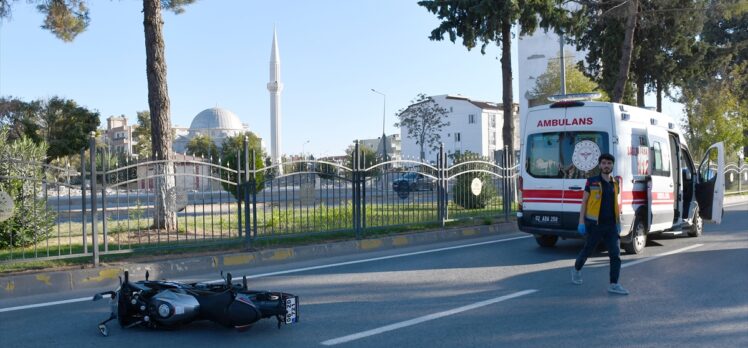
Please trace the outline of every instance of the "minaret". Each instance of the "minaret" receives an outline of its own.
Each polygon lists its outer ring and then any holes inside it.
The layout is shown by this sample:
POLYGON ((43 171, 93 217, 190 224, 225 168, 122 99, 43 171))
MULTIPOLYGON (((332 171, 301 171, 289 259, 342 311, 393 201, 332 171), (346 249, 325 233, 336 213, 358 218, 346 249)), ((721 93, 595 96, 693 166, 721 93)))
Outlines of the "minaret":
MULTIPOLYGON (((280 163, 281 159, 281 93, 284 85, 281 83, 280 66, 280 59, 275 28, 274 29, 269 70, 269 81, 266 87, 270 93, 270 106, 271 128, 271 159, 274 165, 280 163)), ((279 168, 279 174, 282 174, 282 168, 279 168)))

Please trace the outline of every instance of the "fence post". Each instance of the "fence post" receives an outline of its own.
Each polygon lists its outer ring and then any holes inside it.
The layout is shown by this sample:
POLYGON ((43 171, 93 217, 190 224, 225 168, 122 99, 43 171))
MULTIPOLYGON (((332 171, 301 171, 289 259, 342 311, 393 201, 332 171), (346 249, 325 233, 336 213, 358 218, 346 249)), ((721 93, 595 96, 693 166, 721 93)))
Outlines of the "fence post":
POLYGON ((439 152, 437 154, 436 165, 437 169, 436 174, 437 179, 436 180, 436 190, 437 212, 437 218, 443 228, 444 222, 442 211, 441 187, 442 185, 442 164, 443 148, 443 144, 440 144, 439 152))
POLYGON ((236 182, 237 216, 238 228, 238 236, 242 237, 243 228, 242 225, 242 201, 243 197, 242 184, 241 158, 241 151, 237 149, 236 158, 236 169, 237 173, 236 182))
POLYGON ((107 144, 107 149, 102 155, 102 182, 101 193, 102 201, 101 199, 102 221, 102 232, 104 247, 104 252, 108 252, 108 225, 106 207, 106 189, 108 184, 107 175, 109 168, 110 152, 107 144))
POLYGON ((505 220, 507 217, 507 202, 509 198, 507 180, 507 150, 508 150, 506 145, 504 145, 502 151, 502 155, 499 160, 499 165, 502 169, 501 168, 502 178, 502 209, 504 214, 505 220))
POLYGON ((361 159, 361 164, 360 168, 361 170, 359 180, 360 178, 360 200, 361 204, 360 208, 361 226, 362 231, 366 229, 366 170, 367 168, 365 155, 362 154, 361 159))
POLYGON ((248 248, 250 247, 250 227, 248 222, 249 220, 249 199, 250 195, 249 188, 249 165, 248 136, 245 135, 243 140, 244 158, 244 196, 244 211, 245 215, 244 236, 245 247, 248 248))
POLYGON ((82 148, 80 153, 81 157, 81 213, 83 244, 84 251, 83 249, 84 254, 88 254, 88 249, 86 227, 86 184, 85 180, 86 178, 85 155, 85 148, 82 148))
POLYGON ((743 162, 744 160, 742 156, 739 157, 737 173, 738 173, 738 194, 742 194, 742 189, 743 171, 743 162))
POLYGON ((96 165, 95 161, 96 151, 96 138, 95 140, 96 132, 90 132, 89 145, 90 156, 91 174, 90 187, 91 185, 91 205, 92 237, 93 259, 94 266, 98 268, 99 262, 99 252, 97 232, 97 207, 96 203, 97 199, 96 178, 96 165))
POLYGON ((353 222, 355 234, 356 239, 361 239, 360 222, 360 214, 359 207, 360 209, 359 192, 359 160, 360 156, 359 149, 359 142, 360 141, 356 140, 353 155, 352 153, 353 171, 352 193, 353 195, 353 222))
MULTIPOLYGON (((256 170, 257 172, 256 163, 256 153, 254 149, 252 151, 252 174, 250 183, 251 187, 252 199, 252 232, 253 230, 252 238, 257 237, 258 232, 257 217, 257 181, 256 170)), ((249 223, 249 221, 246 222, 249 223)))

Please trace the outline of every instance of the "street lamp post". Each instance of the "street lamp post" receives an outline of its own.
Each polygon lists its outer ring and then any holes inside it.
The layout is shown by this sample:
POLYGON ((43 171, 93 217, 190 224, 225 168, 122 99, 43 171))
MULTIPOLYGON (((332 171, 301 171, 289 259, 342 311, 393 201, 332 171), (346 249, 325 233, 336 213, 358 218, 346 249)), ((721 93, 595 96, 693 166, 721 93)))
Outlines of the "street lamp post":
POLYGON ((302 145, 302 155, 303 159, 306 159, 305 150, 305 145, 309 143, 310 141, 311 140, 306 140, 302 145))
POLYGON ((375 93, 379 94, 383 96, 383 124, 382 145, 382 155, 383 161, 387 161, 388 160, 387 155, 387 149, 386 136, 385 129, 386 107, 386 95, 383 93, 376 90, 372 88, 371 91, 375 93))

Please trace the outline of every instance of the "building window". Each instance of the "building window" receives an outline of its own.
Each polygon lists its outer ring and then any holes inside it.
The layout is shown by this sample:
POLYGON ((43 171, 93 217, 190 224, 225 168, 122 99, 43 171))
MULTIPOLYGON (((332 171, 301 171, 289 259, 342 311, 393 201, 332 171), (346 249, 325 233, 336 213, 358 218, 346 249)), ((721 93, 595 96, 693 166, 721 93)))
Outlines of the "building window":
POLYGON ((496 126, 496 114, 492 114, 488 117, 490 117, 490 126, 491 128, 495 128, 496 126))
POLYGON ((455 138, 454 136, 455 142, 460 142, 461 140, 461 134, 459 133, 455 133, 455 138))
POLYGON ((470 124, 474 124, 475 122, 475 115, 473 114, 469 114, 468 117, 468 123, 470 124))

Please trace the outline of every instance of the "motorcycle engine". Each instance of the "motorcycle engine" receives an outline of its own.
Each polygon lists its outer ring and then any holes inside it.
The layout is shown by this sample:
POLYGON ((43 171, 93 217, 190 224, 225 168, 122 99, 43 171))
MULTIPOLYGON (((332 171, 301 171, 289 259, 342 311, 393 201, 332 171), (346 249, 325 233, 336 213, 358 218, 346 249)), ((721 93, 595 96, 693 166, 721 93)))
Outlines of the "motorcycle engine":
POLYGON ((148 309, 152 320, 164 325, 169 326, 190 321, 199 313, 199 304, 197 300, 194 296, 188 294, 175 292, 171 290, 163 290, 151 298, 149 302, 148 309))

